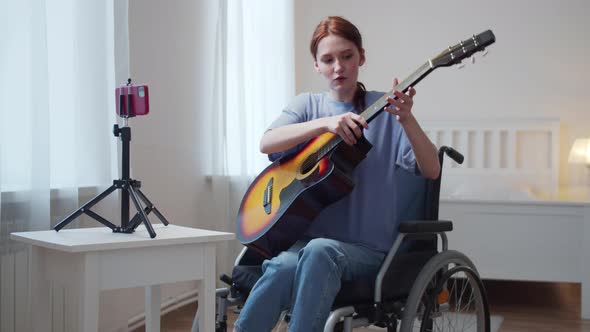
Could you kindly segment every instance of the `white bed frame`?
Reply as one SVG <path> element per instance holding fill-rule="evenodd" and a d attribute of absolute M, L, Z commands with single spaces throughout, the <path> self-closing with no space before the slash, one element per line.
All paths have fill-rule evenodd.
<path fill-rule="evenodd" d="M 525 186 L 554 197 L 558 190 L 559 160 L 559 123 L 558 119 L 524 120 L 513 121 L 449 121 L 423 122 L 423 128 L 436 146 L 449 145 L 465 155 L 464 165 L 459 165 L 447 158 L 444 166 L 439 218 L 453 220 L 454 230 L 449 235 L 449 246 L 463 252 L 473 260 L 481 275 L 485 279 L 563 282 L 582 283 L 582 317 L 590 320 L 590 265 L 588 261 L 590 254 L 590 204 L 537 198 L 533 195 L 514 192 Z M 462 190 L 454 191 L 459 186 Z"/>
<path fill-rule="evenodd" d="M 521 119 L 517 120 L 480 120 L 438 121 L 424 122 L 423 126 L 426 133 L 434 144 L 439 147 L 443 145 L 451 146 L 465 155 L 465 162 L 460 165 L 454 162 L 446 163 L 443 180 L 447 186 L 452 187 L 459 181 L 464 184 L 467 179 L 479 180 L 483 177 L 509 182 L 524 184 L 546 192 L 554 193 L 558 188 L 559 162 L 559 142 L 560 136 L 558 119 Z"/>

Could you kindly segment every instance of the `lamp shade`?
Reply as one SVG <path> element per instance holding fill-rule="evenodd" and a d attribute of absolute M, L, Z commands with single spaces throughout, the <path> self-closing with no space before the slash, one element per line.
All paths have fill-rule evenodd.
<path fill-rule="evenodd" d="M 569 155 L 568 162 L 573 163 L 590 164 L 590 138 L 580 138 L 575 140 Z"/>

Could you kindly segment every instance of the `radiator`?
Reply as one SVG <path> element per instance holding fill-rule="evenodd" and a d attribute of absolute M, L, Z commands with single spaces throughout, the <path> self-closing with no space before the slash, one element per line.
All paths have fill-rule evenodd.
<path fill-rule="evenodd" d="M 61 197 L 57 191 L 48 192 L 46 196 L 49 204 L 32 205 L 30 196 L 26 192 L 20 193 L 2 193 L 0 199 L 1 205 L 0 218 L 0 332 L 27 332 L 32 330 L 31 315 L 29 265 L 30 249 L 27 245 L 10 240 L 10 233 L 18 232 L 50 229 L 52 225 L 59 221 L 72 210 L 92 197 L 97 193 L 98 188 L 85 188 L 81 190 L 74 189 L 74 194 L 67 197 Z M 51 300 L 50 307 L 45 309 L 50 312 L 51 326 L 47 327 L 47 332 L 75 332 L 75 315 L 78 305 L 72 300 L 65 300 L 76 298 L 67 294 L 64 287 L 49 284 Z M 95 225 L 87 221 L 87 217 L 83 217 L 71 224 L 68 228 Z"/>

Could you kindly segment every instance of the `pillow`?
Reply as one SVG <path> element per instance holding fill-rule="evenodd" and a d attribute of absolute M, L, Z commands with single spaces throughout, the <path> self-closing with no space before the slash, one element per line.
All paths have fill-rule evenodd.
<path fill-rule="evenodd" d="M 524 183 L 513 182 L 506 179 L 487 176 L 488 177 L 479 177 L 476 179 L 463 179 L 463 181 L 452 183 L 455 181 L 442 181 L 446 183 L 441 184 L 441 198 L 449 199 L 472 200 L 514 201 L 524 201 L 539 200 L 534 187 Z"/>

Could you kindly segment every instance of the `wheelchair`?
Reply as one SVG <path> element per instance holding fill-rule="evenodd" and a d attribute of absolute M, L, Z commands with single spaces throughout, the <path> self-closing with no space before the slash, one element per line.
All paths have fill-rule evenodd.
<path fill-rule="evenodd" d="M 426 179 L 406 172 L 400 178 L 404 195 L 408 195 L 408 204 L 419 204 L 417 211 L 425 211 L 421 216 L 408 216 L 399 226 L 399 235 L 387 254 L 375 279 L 343 282 L 324 327 L 324 332 L 340 331 L 349 332 L 358 327 L 376 326 L 383 328 L 388 332 L 441 331 L 470 331 L 485 332 L 490 331 L 490 317 L 488 300 L 484 286 L 472 261 L 459 251 L 449 250 L 446 232 L 452 231 L 452 221 L 438 220 L 438 215 L 441 175 L 435 180 Z M 240 308 L 245 302 L 251 289 L 262 274 L 261 264 L 265 259 L 252 249 L 244 248 L 236 259 L 231 278 L 225 274 L 219 278 L 230 287 L 217 289 L 216 294 L 217 311 L 216 316 L 216 332 L 227 332 L 227 309 L 233 306 Z M 438 151 L 441 173 L 445 154 L 461 165 L 464 157 L 451 147 L 442 146 Z M 193 324 L 193 331 L 198 331 L 198 311 Z M 407 188 L 416 188 L 413 192 Z"/>

